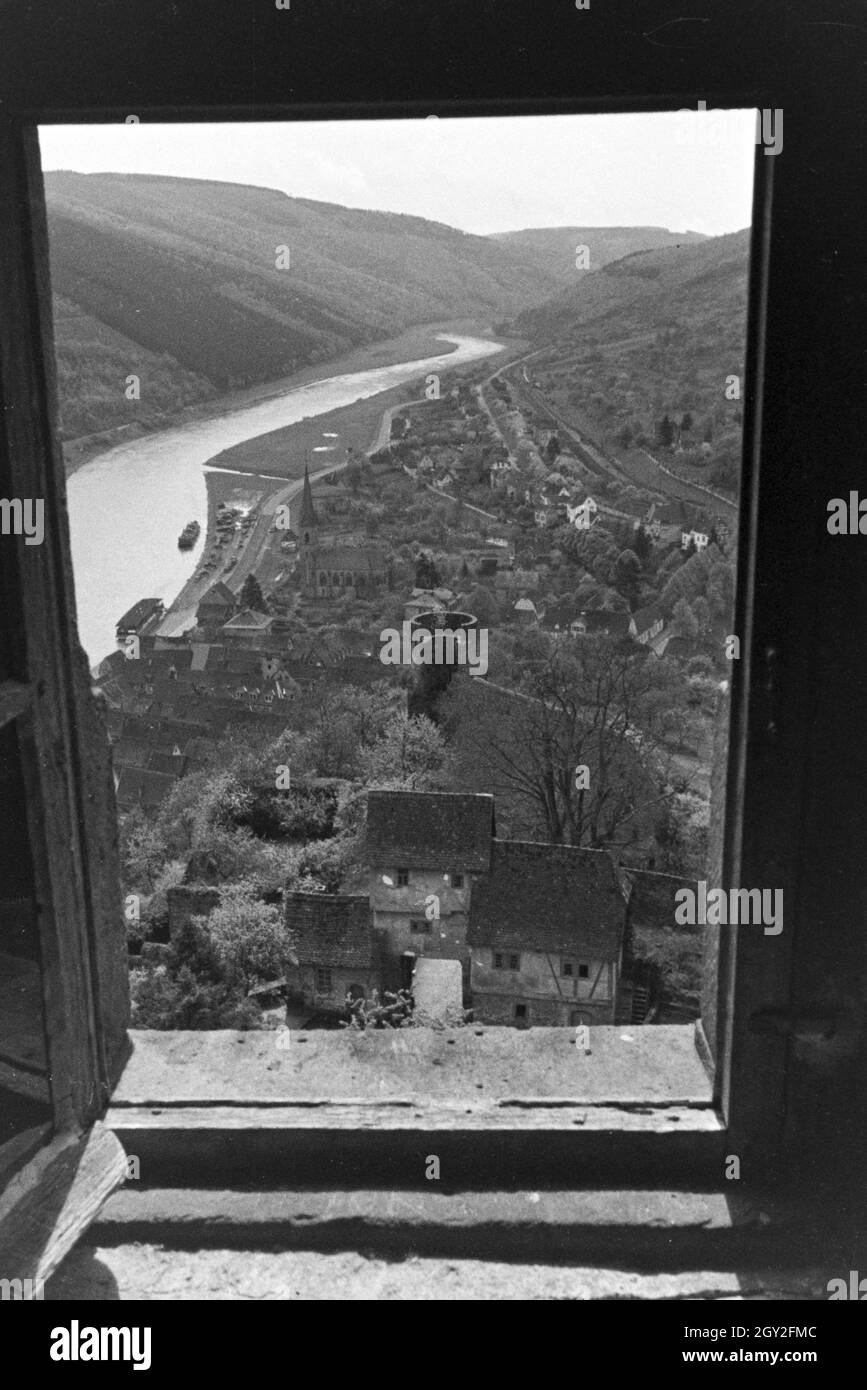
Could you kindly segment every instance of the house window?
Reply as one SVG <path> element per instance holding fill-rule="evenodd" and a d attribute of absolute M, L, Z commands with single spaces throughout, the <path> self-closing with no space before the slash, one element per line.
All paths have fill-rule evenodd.
<path fill-rule="evenodd" d="M 451 887 L 455 889 L 462 889 L 464 886 L 464 875 L 461 873 L 456 873 L 451 875 Z"/>
<path fill-rule="evenodd" d="M 397 887 L 406 887 L 409 883 L 409 870 L 406 868 L 398 868 L 396 873 Z"/>
<path fill-rule="evenodd" d="M 520 956 L 517 954 L 510 954 L 508 959 L 509 961 L 508 968 L 513 971 L 518 971 L 520 968 Z"/>
<path fill-rule="evenodd" d="M 561 962 L 561 975 L 565 977 L 573 977 L 574 971 L 574 966 L 572 961 L 565 960 Z"/>
<path fill-rule="evenodd" d="M 430 934 L 432 930 L 431 923 L 425 919 L 417 919 L 410 922 L 410 931 L 414 934 Z"/>
<path fill-rule="evenodd" d="M 326 967 L 316 967 L 316 992 L 320 994 L 330 994 L 332 991 L 332 972 L 330 968 Z"/>
<path fill-rule="evenodd" d="M 581 963 L 578 967 L 578 978 L 583 979 L 589 978 L 589 965 L 585 963 Z"/>
<path fill-rule="evenodd" d="M 526 1004 L 519 1003 L 515 1005 L 514 1014 L 514 1018 L 516 1022 L 526 1022 L 528 1018 L 528 1009 Z"/>

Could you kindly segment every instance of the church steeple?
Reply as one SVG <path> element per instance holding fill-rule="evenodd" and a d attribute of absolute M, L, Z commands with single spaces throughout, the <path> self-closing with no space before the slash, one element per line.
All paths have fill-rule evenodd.
<path fill-rule="evenodd" d="M 318 527 L 318 519 L 315 511 L 309 475 L 309 467 L 305 464 L 304 480 L 302 496 L 302 503 L 299 526 L 302 538 L 305 544 L 311 544 L 312 534 Z"/>

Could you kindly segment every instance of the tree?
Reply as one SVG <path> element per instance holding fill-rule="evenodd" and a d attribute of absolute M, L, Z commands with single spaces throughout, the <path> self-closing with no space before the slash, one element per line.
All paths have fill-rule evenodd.
<path fill-rule="evenodd" d="M 250 573 L 245 579 L 240 592 L 240 603 L 242 608 L 261 613 L 268 613 L 268 608 L 260 584 L 254 574 Z"/>
<path fill-rule="evenodd" d="M 445 746 L 443 737 L 436 725 L 424 715 L 410 716 L 399 712 L 391 718 L 377 742 L 365 750 L 361 759 L 364 780 L 370 785 L 388 785 L 391 789 L 414 790 L 428 790 L 439 785 L 445 758 Z"/>
<path fill-rule="evenodd" d="M 679 635 L 690 641 L 695 641 L 699 634 L 699 626 L 692 609 L 686 599 L 680 597 L 675 604 L 672 615 L 672 625 Z"/>
<path fill-rule="evenodd" d="M 282 976 L 286 952 L 286 942 L 280 907 L 260 900 L 249 884 L 239 884 L 223 890 L 220 904 L 213 909 L 207 921 L 208 934 L 217 958 L 218 968 L 227 982 L 238 985 L 245 996 L 256 985 Z"/>
<path fill-rule="evenodd" d="M 417 557 L 415 568 L 415 588 L 431 590 L 439 586 L 440 582 L 440 577 L 430 552 L 424 552 Z"/>
<path fill-rule="evenodd" d="M 692 430 L 693 426 L 693 415 L 688 411 L 683 414 L 680 427 L 682 432 L 688 432 Z"/>
<path fill-rule="evenodd" d="M 347 483 L 353 495 L 357 496 L 361 486 L 362 480 L 362 470 L 359 464 L 353 460 L 347 464 L 344 470 L 344 474 Z"/>
<path fill-rule="evenodd" d="M 469 610 L 477 619 L 480 627 L 487 628 L 495 625 L 499 618 L 499 608 L 495 596 L 489 588 L 479 583 L 470 593 L 467 600 Z"/>
<path fill-rule="evenodd" d="M 658 424 L 657 431 L 657 439 L 660 446 L 666 448 L 670 448 L 674 442 L 675 432 L 675 428 L 667 413 L 666 413 Z"/>
<path fill-rule="evenodd" d="M 561 452 L 561 444 L 557 434 L 552 434 L 546 446 L 545 452 L 549 462 L 553 462 Z"/>
<path fill-rule="evenodd" d="M 621 552 L 616 561 L 614 578 L 616 587 L 632 604 L 637 603 L 641 570 L 641 563 L 633 550 L 627 549 Z"/>
<path fill-rule="evenodd" d="M 517 689 L 509 691 L 467 680 L 455 683 L 444 700 L 445 726 L 451 735 L 454 767 L 459 768 L 462 787 L 471 779 L 520 805 L 532 819 L 533 833 L 553 842 L 592 847 L 623 846 L 648 833 L 648 819 L 674 792 L 670 781 L 671 755 L 663 743 L 666 717 L 682 697 L 676 674 L 649 654 L 595 636 L 573 643 L 549 643 L 541 658 L 524 664 Z M 589 768 L 589 786 L 577 786 L 576 768 Z"/>
<path fill-rule="evenodd" d="M 639 524 L 635 532 L 632 548 L 643 565 L 648 561 L 652 552 L 652 548 L 650 539 L 642 524 Z"/>

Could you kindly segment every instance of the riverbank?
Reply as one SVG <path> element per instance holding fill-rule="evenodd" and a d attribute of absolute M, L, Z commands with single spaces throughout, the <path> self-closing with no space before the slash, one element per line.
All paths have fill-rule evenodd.
<path fill-rule="evenodd" d="M 221 579 L 231 585 L 232 578 L 253 539 L 255 527 L 246 535 L 236 534 L 231 543 L 220 548 L 217 563 L 205 572 L 204 567 L 212 550 L 220 544 L 216 523 L 218 506 L 222 503 L 228 506 L 242 507 L 258 519 L 268 498 L 284 486 L 276 479 L 256 478 L 249 474 L 210 471 L 206 473 L 207 513 L 204 544 L 198 558 L 195 570 L 169 607 L 165 618 L 173 619 L 172 626 L 177 625 L 196 610 L 204 594 Z"/>
<path fill-rule="evenodd" d="M 116 618 L 146 593 L 171 604 L 194 576 L 198 591 L 225 571 L 221 554 L 205 556 L 211 567 L 199 567 L 204 545 L 184 553 L 177 549 L 177 535 L 190 520 L 197 520 L 207 531 L 208 509 L 207 473 L 220 454 L 251 439 L 258 440 L 313 417 L 319 417 L 318 430 L 323 431 L 322 417 L 362 401 L 376 400 L 370 434 L 389 408 L 389 395 L 414 384 L 410 395 L 417 398 L 426 372 L 443 372 L 502 354 L 502 341 L 467 337 L 454 333 L 450 342 L 437 341 L 435 355 L 314 380 L 287 391 L 273 391 L 250 404 L 117 445 L 92 459 L 66 482 L 81 641 L 94 662 L 113 648 Z M 269 510 L 281 494 L 280 489 L 256 505 L 253 524 L 242 533 L 248 543 L 232 574 L 233 587 L 240 583 L 248 567 L 256 563 L 257 546 L 250 539 L 267 542 Z M 276 468 L 264 466 L 258 444 L 253 466 L 240 470 L 258 490 L 264 473 L 282 485 L 282 493 L 300 493 L 303 459 L 296 457 Z M 347 450 L 334 448 L 311 457 L 312 476 L 344 466 Z M 213 536 L 208 535 L 207 550 L 212 550 Z"/>
<path fill-rule="evenodd" d="M 340 358 L 311 365 L 292 375 L 208 398 L 161 417 L 157 425 L 132 422 L 63 443 L 63 457 L 66 476 L 70 477 L 94 458 L 114 447 L 193 422 L 206 420 L 262 402 L 318 380 L 368 370 L 455 351 L 456 345 L 444 343 L 438 334 L 449 333 L 483 336 L 489 333 L 488 327 L 468 320 L 416 326 L 395 337 L 360 346 Z"/>
<path fill-rule="evenodd" d="M 289 480 L 303 476 L 305 461 L 312 472 L 330 465 L 345 462 L 347 447 L 351 446 L 356 455 L 363 455 L 388 442 L 389 432 L 382 428 L 385 415 L 398 412 L 401 405 L 419 397 L 419 381 L 409 381 L 328 412 L 314 415 L 265 434 L 253 437 L 223 451 L 209 461 L 213 466 L 229 468 L 239 472 L 276 474 Z M 503 351 L 485 360 L 486 369 L 493 369 L 512 358 L 522 344 L 514 340 L 504 341 L 501 334 L 496 340 L 504 343 Z M 474 364 L 463 364 L 463 370 L 468 372 Z"/>

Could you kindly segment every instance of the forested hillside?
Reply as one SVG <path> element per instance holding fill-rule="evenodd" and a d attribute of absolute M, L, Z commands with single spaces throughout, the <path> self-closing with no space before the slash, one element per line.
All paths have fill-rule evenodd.
<path fill-rule="evenodd" d="M 47 173 L 46 185 L 64 434 L 69 438 L 233 388 L 271 380 L 422 323 L 474 315 L 487 322 L 550 296 L 559 281 L 510 247 L 417 217 L 365 211 L 295 198 L 268 189 L 157 176 Z M 141 402 L 125 401 L 122 382 L 130 372 L 142 377 Z"/>
<path fill-rule="evenodd" d="M 748 230 L 688 245 L 637 253 L 603 267 L 543 304 L 518 315 L 511 328 L 543 348 L 532 367 L 547 397 L 578 425 L 583 425 L 604 443 L 627 451 L 638 445 L 666 451 L 679 449 L 678 464 L 692 479 L 732 493 L 737 485 L 737 465 L 740 454 L 749 241 Z"/>
<path fill-rule="evenodd" d="M 575 227 L 530 228 L 511 232 L 493 234 L 493 238 L 502 245 L 521 252 L 522 256 L 543 271 L 556 276 L 563 285 L 574 284 L 577 275 L 590 273 L 637 251 L 696 243 L 705 240 L 702 234 L 689 231 L 677 233 L 658 227 Z M 585 246 L 588 252 L 588 271 L 576 269 L 576 249 Z"/>

